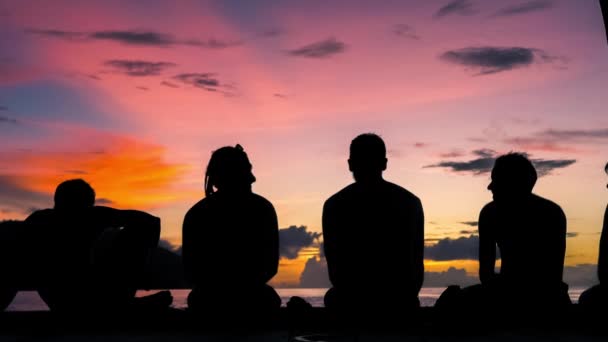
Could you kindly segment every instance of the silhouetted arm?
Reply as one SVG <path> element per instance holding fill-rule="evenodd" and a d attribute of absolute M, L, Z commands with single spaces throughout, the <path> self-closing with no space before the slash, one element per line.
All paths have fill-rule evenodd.
<path fill-rule="evenodd" d="M 142 211 L 132 210 L 121 210 L 108 207 L 97 206 L 93 208 L 96 218 L 110 227 L 123 227 L 125 233 L 133 234 L 137 237 L 137 241 L 150 248 L 155 248 L 158 244 L 160 238 L 161 224 L 160 218 L 154 216 Z"/>
<path fill-rule="evenodd" d="M 419 200 L 417 203 L 417 208 L 414 235 L 414 265 L 415 273 L 414 277 L 415 281 L 415 286 L 416 294 L 418 294 L 422 286 L 424 279 L 424 214 L 422 205 Z"/>
<path fill-rule="evenodd" d="M 186 281 L 192 284 L 196 284 L 194 266 L 196 263 L 196 252 L 195 229 L 197 229 L 197 223 L 191 209 L 185 216 L 182 228 L 182 262 L 183 264 Z"/>
<path fill-rule="evenodd" d="M 608 208 L 607 206 L 605 213 L 603 222 L 603 226 L 600 241 L 599 251 L 598 268 L 598 277 L 600 282 L 606 284 L 608 281 Z"/>
<path fill-rule="evenodd" d="M 490 210 L 487 206 L 482 209 L 480 214 L 479 221 L 479 277 L 482 284 L 489 284 L 497 277 L 494 270 L 496 257 L 496 240 L 494 236 L 495 227 L 493 225 L 495 220 L 493 210 Z"/>
<path fill-rule="evenodd" d="M 264 242 L 262 253 L 261 265 L 263 272 L 262 271 L 260 282 L 266 283 L 272 279 L 276 274 L 278 270 L 279 258 L 279 246 L 278 225 L 278 221 L 275 209 L 270 202 L 266 202 L 266 212 L 264 217 L 262 230 L 264 234 L 263 238 Z"/>
<path fill-rule="evenodd" d="M 339 280 L 336 264 L 337 262 L 337 254 L 336 256 L 337 243 L 335 233 L 337 230 L 335 219 L 335 213 L 333 208 L 329 201 L 326 201 L 323 208 L 322 219 L 322 224 L 324 251 L 327 263 L 329 279 L 333 287 L 338 286 Z"/>
<path fill-rule="evenodd" d="M 565 261 L 566 245 L 567 222 L 566 217 L 562 209 L 558 207 L 558 209 L 554 216 L 556 233 L 555 236 L 555 241 L 550 242 L 552 247 L 553 253 L 550 257 L 548 264 L 552 269 L 548 270 L 550 275 L 551 279 L 547 279 L 553 284 L 562 283 L 564 262 Z"/>

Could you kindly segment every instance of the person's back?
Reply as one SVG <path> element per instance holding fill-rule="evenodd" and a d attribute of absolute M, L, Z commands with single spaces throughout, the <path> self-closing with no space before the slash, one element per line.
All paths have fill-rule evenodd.
<path fill-rule="evenodd" d="M 186 214 L 183 225 L 183 245 L 182 250 L 184 266 L 187 278 L 194 285 L 188 299 L 189 309 L 201 312 L 225 311 L 237 308 L 242 312 L 251 310 L 270 311 L 278 308 L 282 302 L 272 287 L 265 284 L 277 273 L 279 259 L 278 248 L 278 224 L 275 209 L 269 201 L 251 191 L 251 185 L 255 180 L 248 157 L 239 145 L 236 147 L 224 147 L 214 152 L 208 166 L 206 180 L 206 197 L 193 206 Z"/>
<path fill-rule="evenodd" d="M 189 273 L 195 285 L 211 289 L 218 286 L 224 289 L 240 287 L 259 286 L 267 283 L 277 271 L 274 261 L 277 256 L 278 247 L 276 243 L 276 215 L 272 204 L 262 197 L 253 193 L 231 196 L 219 192 L 200 201 L 190 209 L 185 218 L 184 238 L 189 266 Z M 270 265 L 268 261 L 273 261 Z"/>
<path fill-rule="evenodd" d="M 0 249 L 0 311 L 2 311 L 10 305 L 20 288 L 28 285 L 28 280 L 25 279 L 27 264 L 27 255 L 23 255 L 23 250 L 20 245 L 20 236 L 23 231 L 23 223 L 20 221 L 0 221 L 0 242 L 3 246 Z"/>
<path fill-rule="evenodd" d="M 70 180 L 60 184 L 55 194 L 55 208 L 35 211 L 25 221 L 32 256 L 30 262 L 32 277 L 42 298 L 52 310 L 66 311 L 73 310 L 93 310 L 128 305 L 137 290 L 137 282 L 150 251 L 157 246 L 160 232 L 160 219 L 146 213 L 132 210 L 121 210 L 100 206 L 94 206 L 95 194 L 92 188 L 83 180 Z M 164 305 L 171 301 L 169 297 L 162 299 Z"/>
<path fill-rule="evenodd" d="M 524 155 L 512 153 L 497 158 L 492 173 L 492 182 L 487 188 L 492 191 L 494 200 L 485 206 L 480 213 L 479 224 L 480 254 L 480 266 L 479 273 L 482 284 L 499 289 L 505 303 L 512 304 L 523 303 L 541 306 L 569 303 L 567 295 L 567 285 L 562 281 L 566 242 L 566 216 L 557 204 L 531 193 L 537 178 L 533 165 Z M 497 276 L 494 272 L 497 246 L 499 250 L 501 261 L 500 272 Z"/>
<path fill-rule="evenodd" d="M 533 297 L 536 290 L 544 291 L 549 287 L 561 288 L 565 248 L 566 220 L 563 211 L 557 204 L 534 194 L 510 206 L 500 206 L 492 202 L 483 209 L 479 219 L 485 234 L 492 235 L 500 252 L 501 261 L 500 272 L 501 281 L 507 283 L 515 290 L 524 294 L 528 293 Z"/>
<path fill-rule="evenodd" d="M 351 145 L 350 168 L 355 178 L 355 182 L 329 198 L 324 205 L 323 214 L 323 232 L 325 253 L 327 260 L 330 280 L 333 286 L 326 296 L 326 306 L 331 307 L 342 308 L 354 306 L 371 307 L 418 307 L 418 295 L 423 279 L 423 238 L 424 220 L 421 202 L 416 196 L 399 186 L 382 179 L 382 171 L 386 168 L 385 147 L 380 137 L 370 134 L 365 134 L 356 138 Z"/>

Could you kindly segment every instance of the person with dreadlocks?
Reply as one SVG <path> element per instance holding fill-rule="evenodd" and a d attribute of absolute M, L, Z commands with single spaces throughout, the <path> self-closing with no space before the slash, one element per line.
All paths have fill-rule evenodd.
<path fill-rule="evenodd" d="M 594 286 L 582 293 L 579 299 L 579 303 L 584 307 L 599 308 L 604 308 L 608 307 L 608 289 L 607 291 L 608 283 L 608 206 L 605 211 L 602 230 L 600 238 L 598 264 L 597 269 L 597 273 L 599 284 Z M 608 174 L 608 163 L 606 163 L 604 171 Z"/>
<path fill-rule="evenodd" d="M 242 313 L 272 313 L 280 307 L 281 299 L 273 288 L 267 284 L 277 272 L 279 260 L 278 229 L 277 215 L 272 204 L 263 197 L 252 192 L 252 184 L 256 181 L 248 156 L 239 144 L 234 147 L 228 146 L 214 151 L 208 164 L 205 177 L 205 198 L 194 205 L 186 214 L 183 224 L 183 242 L 182 251 L 185 273 L 188 280 L 192 285 L 192 290 L 188 297 L 188 308 L 196 313 L 209 313 L 217 317 L 222 314 L 233 315 L 235 309 Z"/>

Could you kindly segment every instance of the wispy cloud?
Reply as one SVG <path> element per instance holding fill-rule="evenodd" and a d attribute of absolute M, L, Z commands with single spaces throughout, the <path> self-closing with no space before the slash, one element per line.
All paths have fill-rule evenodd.
<path fill-rule="evenodd" d="M 176 40 L 171 35 L 150 31 L 97 31 L 99 32 L 94 32 L 87 35 L 90 39 L 114 41 L 117 42 L 130 45 L 143 45 L 164 46 L 168 46 L 176 43 Z"/>
<path fill-rule="evenodd" d="M 472 154 L 478 157 L 470 160 L 460 161 L 442 161 L 435 164 L 424 166 L 424 168 L 443 168 L 458 173 L 471 173 L 475 175 L 485 174 L 491 171 L 498 155 L 495 151 L 488 149 L 474 150 Z M 576 163 L 576 160 L 572 159 L 529 159 L 534 165 L 540 177 L 550 174 L 554 170 L 564 168 Z M 525 152 L 524 155 L 529 156 Z"/>
<path fill-rule="evenodd" d="M 173 80 L 188 85 L 207 91 L 220 93 L 226 96 L 230 97 L 238 95 L 237 88 L 233 84 L 220 82 L 216 73 L 182 73 L 172 77 Z M 170 85 L 166 84 L 164 85 L 168 86 Z"/>
<path fill-rule="evenodd" d="M 168 81 L 162 81 L 160 84 L 167 87 L 174 88 L 180 88 L 179 86 L 175 84 Z"/>
<path fill-rule="evenodd" d="M 88 32 L 67 31 L 52 29 L 29 29 L 24 32 L 44 37 L 59 39 L 75 42 L 106 41 L 114 42 L 126 45 L 140 46 L 168 47 L 177 45 L 188 46 L 192 46 L 210 49 L 224 49 L 244 44 L 238 40 L 223 40 L 214 38 L 204 39 L 179 39 L 170 34 L 153 31 L 141 30 L 107 30 Z"/>
<path fill-rule="evenodd" d="M 109 60 L 103 63 L 106 66 L 111 67 L 117 72 L 122 73 L 126 75 L 133 76 L 149 76 L 160 75 L 165 69 L 173 67 L 177 64 L 166 62 L 154 62 L 139 60 L 120 60 Z"/>
<path fill-rule="evenodd" d="M 290 50 L 288 52 L 289 55 L 294 56 L 312 58 L 325 58 L 330 57 L 337 54 L 342 53 L 346 50 L 346 44 L 332 37 L 325 40 L 313 43 L 296 49 Z"/>
<path fill-rule="evenodd" d="M 440 55 L 440 59 L 454 64 L 458 64 L 476 71 L 476 75 L 487 75 L 529 66 L 535 63 L 558 63 L 562 66 L 568 62 L 565 58 L 551 55 L 541 49 L 520 47 L 494 47 L 486 46 L 484 47 L 470 47 L 454 50 L 447 51 Z"/>
<path fill-rule="evenodd" d="M 440 8 L 435 14 L 435 18 L 441 18 L 450 15 L 471 15 L 477 12 L 474 8 L 472 3 L 468 0 L 453 0 L 448 3 Z"/>
<path fill-rule="evenodd" d="M 459 223 L 461 223 L 461 224 L 473 227 L 477 227 L 478 225 L 478 221 L 463 221 Z"/>
<path fill-rule="evenodd" d="M 598 128 L 596 129 L 577 129 L 565 130 L 549 129 L 535 133 L 530 136 L 518 137 L 511 137 L 504 139 L 505 143 L 516 146 L 526 150 L 534 150 L 554 152 L 580 152 L 581 148 L 580 145 L 584 145 L 605 144 L 608 140 L 608 128 Z"/>
<path fill-rule="evenodd" d="M 195 87 L 214 92 L 217 91 L 220 86 L 220 81 L 216 78 L 216 74 L 212 73 L 183 73 L 175 76 L 172 78 L 183 83 L 191 85 Z"/>
<path fill-rule="evenodd" d="M 86 39 L 87 35 L 81 32 L 67 31 L 52 29 L 28 29 L 24 32 L 31 34 L 42 36 L 46 37 L 55 38 L 66 40 L 82 40 Z"/>
<path fill-rule="evenodd" d="M 393 27 L 392 32 L 397 36 L 415 40 L 420 40 L 420 36 L 416 33 L 415 29 L 411 26 L 406 24 L 398 24 Z"/>
<path fill-rule="evenodd" d="M 520 15 L 532 12 L 542 11 L 553 8 L 555 6 L 555 2 L 551 0 L 534 0 L 518 4 L 509 6 L 501 9 L 492 16 L 497 17 L 502 17 Z"/>
<path fill-rule="evenodd" d="M 202 40 L 196 40 L 198 39 L 184 41 L 180 44 L 212 49 L 222 49 L 239 46 L 243 44 L 243 41 L 228 41 L 216 39 L 212 39 Z"/>
<path fill-rule="evenodd" d="M 285 34 L 285 32 L 283 29 L 277 28 L 270 28 L 266 30 L 265 30 L 260 33 L 260 36 L 265 37 L 276 37 Z"/>

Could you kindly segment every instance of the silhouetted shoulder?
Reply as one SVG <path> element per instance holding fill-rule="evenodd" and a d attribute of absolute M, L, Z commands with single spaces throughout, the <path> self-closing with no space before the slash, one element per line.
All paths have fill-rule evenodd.
<path fill-rule="evenodd" d="M 394 196 L 406 201 L 410 201 L 415 203 L 419 203 L 421 202 L 419 198 L 408 190 L 396 184 L 389 182 L 384 182 L 385 188 Z"/>
<path fill-rule="evenodd" d="M 352 183 L 336 193 L 327 199 L 324 206 L 328 207 L 332 206 L 341 201 L 345 199 L 351 198 L 356 192 L 354 189 L 356 188 L 356 183 Z"/>
<path fill-rule="evenodd" d="M 206 197 L 199 201 L 190 208 L 187 212 L 184 219 L 188 221 L 192 219 L 202 212 L 206 212 L 211 204 L 208 202 L 212 202 L 214 201 L 210 198 L 214 196 L 208 196 L 210 197 Z"/>
<path fill-rule="evenodd" d="M 263 209 L 273 210 L 274 211 L 275 210 L 273 204 L 263 196 L 253 193 L 251 194 L 252 198 L 252 202 L 253 201 Z"/>
<path fill-rule="evenodd" d="M 533 203 L 541 209 L 547 212 L 550 212 L 564 216 L 565 216 L 563 211 L 561 207 L 559 205 L 552 201 L 542 197 L 535 195 L 533 195 Z"/>
<path fill-rule="evenodd" d="M 35 224 L 47 222 L 49 219 L 55 216 L 55 211 L 52 209 L 41 209 L 43 210 L 38 210 L 34 212 L 27 217 L 25 221 L 25 223 L 30 224 Z"/>
<path fill-rule="evenodd" d="M 389 198 L 396 200 L 408 202 L 414 204 L 421 204 L 420 199 L 408 190 L 391 182 L 383 181 L 377 186 L 367 188 L 357 183 L 353 183 L 344 188 L 326 200 L 325 205 L 327 208 L 350 200 L 359 196 L 371 193 L 381 193 L 385 198 Z"/>
<path fill-rule="evenodd" d="M 557 219 L 561 221 L 566 221 L 566 215 L 560 206 L 556 203 L 545 198 L 536 195 L 532 195 L 532 201 L 535 208 L 537 212 L 542 213 L 547 216 Z"/>
<path fill-rule="evenodd" d="M 482 209 L 480 212 L 480 218 L 483 217 L 490 217 L 494 215 L 495 215 L 496 209 L 496 204 L 493 200 L 492 202 L 487 203 Z"/>

